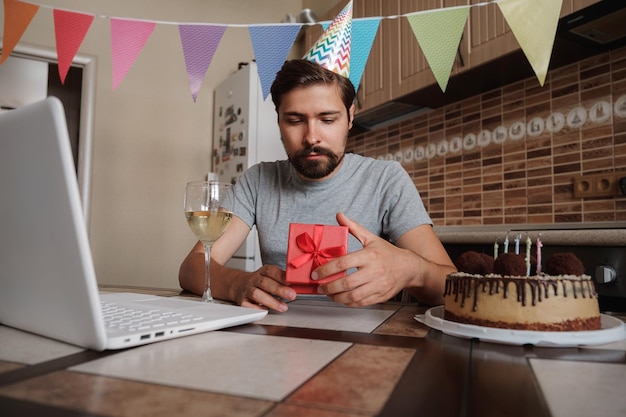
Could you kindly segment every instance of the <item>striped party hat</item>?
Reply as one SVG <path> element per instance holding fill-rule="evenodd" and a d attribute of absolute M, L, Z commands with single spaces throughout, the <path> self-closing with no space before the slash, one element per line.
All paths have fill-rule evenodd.
<path fill-rule="evenodd" d="M 336 17 L 309 51 L 304 55 L 303 59 L 316 63 L 327 69 L 345 77 L 349 77 L 350 69 L 351 36 L 352 22 L 352 0 L 348 3 Z"/>

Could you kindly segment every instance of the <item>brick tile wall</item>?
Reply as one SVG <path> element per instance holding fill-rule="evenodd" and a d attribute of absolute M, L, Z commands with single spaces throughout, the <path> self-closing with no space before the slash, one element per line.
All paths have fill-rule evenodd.
<path fill-rule="evenodd" d="M 574 176 L 601 173 L 615 173 L 626 177 L 626 46 L 549 72 L 543 88 L 534 77 L 444 107 L 396 124 L 349 137 L 348 151 L 372 157 L 399 160 L 411 176 L 437 226 L 457 226 L 523 224 L 582 224 L 593 227 L 594 223 L 614 222 L 621 228 L 626 220 L 626 197 L 574 198 Z"/>

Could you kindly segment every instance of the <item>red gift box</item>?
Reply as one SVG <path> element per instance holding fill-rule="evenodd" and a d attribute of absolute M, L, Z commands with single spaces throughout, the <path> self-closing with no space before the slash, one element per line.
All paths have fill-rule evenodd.
<path fill-rule="evenodd" d="M 298 294 L 317 294 L 317 286 L 321 283 L 325 283 L 346 275 L 345 271 L 333 275 L 318 281 L 314 281 L 310 277 L 313 270 L 333 259 L 347 253 L 348 230 L 347 226 L 334 226 L 315 224 L 290 223 L 287 256 L 286 281 Z"/>

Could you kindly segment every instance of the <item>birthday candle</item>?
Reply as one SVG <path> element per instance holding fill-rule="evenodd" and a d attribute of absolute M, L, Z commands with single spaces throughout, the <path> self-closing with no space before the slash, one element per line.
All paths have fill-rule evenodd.
<path fill-rule="evenodd" d="M 521 234 L 517 234 L 515 240 L 515 254 L 519 254 L 519 246 L 520 244 Z"/>
<path fill-rule="evenodd" d="M 526 262 L 527 272 L 526 276 L 530 276 L 530 272 L 531 266 L 530 258 L 531 248 L 532 242 L 529 235 L 527 235 L 526 244 L 526 259 L 525 257 Z"/>
<path fill-rule="evenodd" d="M 509 239 L 509 232 L 507 232 L 504 242 L 504 253 L 508 253 Z"/>
<path fill-rule="evenodd" d="M 537 270 L 537 274 L 540 274 L 542 269 L 541 263 L 542 261 L 541 257 L 542 253 L 541 249 L 543 245 L 539 235 L 536 240 L 536 246 Z"/>
<path fill-rule="evenodd" d="M 498 255 L 498 250 L 499 246 L 497 240 L 496 240 L 494 244 L 494 259 L 497 259 Z"/>

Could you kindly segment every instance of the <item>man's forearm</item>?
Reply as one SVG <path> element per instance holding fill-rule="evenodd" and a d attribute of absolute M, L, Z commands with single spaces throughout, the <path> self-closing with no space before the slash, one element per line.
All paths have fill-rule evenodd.
<path fill-rule="evenodd" d="M 211 290 L 214 297 L 223 300 L 237 302 L 234 296 L 233 287 L 239 275 L 247 273 L 244 271 L 228 267 L 219 263 L 212 259 L 211 262 Z"/>
<path fill-rule="evenodd" d="M 205 265 L 204 254 L 200 252 L 190 252 L 181 264 L 179 271 L 179 283 L 182 289 L 189 291 L 195 294 L 202 295 L 205 289 L 206 270 Z"/>
<path fill-rule="evenodd" d="M 456 268 L 445 265 L 440 265 L 425 261 L 429 264 L 426 271 L 423 271 L 423 286 L 409 288 L 410 293 L 421 303 L 428 305 L 439 305 L 443 304 L 443 299 L 445 284 L 445 277 L 451 273 L 456 272 Z"/>

